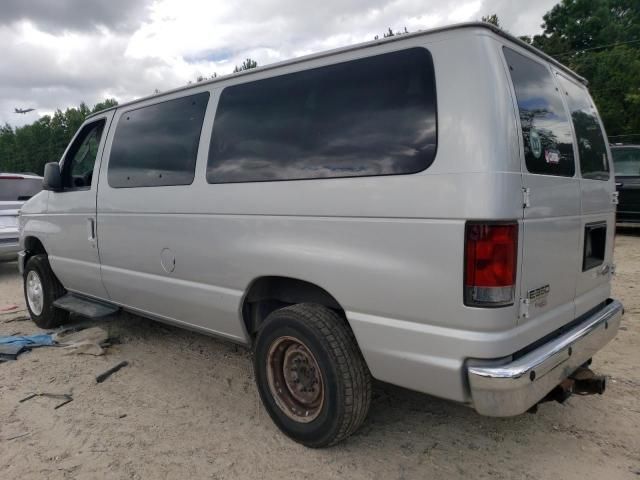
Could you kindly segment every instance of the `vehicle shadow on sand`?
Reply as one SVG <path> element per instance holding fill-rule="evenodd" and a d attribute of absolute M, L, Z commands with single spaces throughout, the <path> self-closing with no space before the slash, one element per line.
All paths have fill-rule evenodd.
<path fill-rule="evenodd" d="M 11 261 L 9 262 L 0 262 L 0 281 L 13 279 L 18 271 L 18 266 L 16 261 Z"/>
<path fill-rule="evenodd" d="M 202 378 L 207 374 L 210 394 L 203 388 L 199 394 L 211 395 L 210 400 L 233 416 L 245 414 L 248 407 L 257 420 L 254 427 L 271 430 L 273 427 L 261 404 L 253 380 L 252 355 L 250 349 L 230 342 L 126 313 L 121 313 L 100 321 L 90 323 L 103 325 L 124 346 L 128 346 L 127 359 L 136 362 L 135 353 L 145 351 L 146 358 L 144 375 L 151 383 L 160 384 L 167 381 L 165 368 L 176 368 L 185 372 L 191 370 L 191 374 L 180 378 L 181 387 L 188 391 L 199 386 L 188 384 L 193 379 Z M 540 432 L 540 415 L 525 414 L 514 418 L 492 418 L 480 416 L 470 407 L 374 380 L 371 407 L 366 421 L 356 433 L 343 444 L 351 448 L 368 450 L 380 444 L 396 446 L 400 451 L 418 449 L 422 451 L 433 447 L 434 441 L 442 448 L 453 438 L 486 443 L 499 444 L 505 436 Z M 564 408 L 556 404 L 547 404 L 550 414 L 556 420 L 563 415 L 556 410 Z M 229 397 L 223 402 L 216 396 L 222 390 Z M 449 449 L 461 441 L 455 440 Z M 151 350 L 154 358 L 148 357 Z"/>
<path fill-rule="evenodd" d="M 616 234 L 618 235 L 625 236 L 640 237 L 640 224 L 637 226 L 617 226 L 616 229 Z"/>

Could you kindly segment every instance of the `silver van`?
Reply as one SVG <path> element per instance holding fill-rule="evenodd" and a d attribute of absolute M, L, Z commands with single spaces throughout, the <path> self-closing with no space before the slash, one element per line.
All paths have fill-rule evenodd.
<path fill-rule="evenodd" d="M 85 121 L 60 161 L 46 165 L 44 190 L 21 209 L 21 264 L 28 308 L 36 324 L 47 329 L 65 322 L 70 311 L 95 316 L 120 309 L 252 346 L 257 387 L 266 408 L 278 427 L 294 440 L 311 447 L 329 446 L 353 433 L 367 417 L 373 378 L 471 406 L 483 416 L 518 416 L 548 399 L 565 400 L 570 393 L 602 393 L 606 382 L 588 368 L 594 354 L 616 335 L 622 313 L 622 303 L 610 298 L 616 197 L 608 146 L 602 125 L 582 78 L 539 51 L 489 25 L 475 23 L 420 32 L 313 55 L 189 86 L 98 112 Z"/>
<path fill-rule="evenodd" d="M 0 172 L 0 262 L 7 261 L 15 261 L 20 250 L 19 239 L 18 217 L 19 211 L 24 202 L 28 200 L 42 189 L 43 178 L 33 174 L 11 173 L 6 173 Z"/>

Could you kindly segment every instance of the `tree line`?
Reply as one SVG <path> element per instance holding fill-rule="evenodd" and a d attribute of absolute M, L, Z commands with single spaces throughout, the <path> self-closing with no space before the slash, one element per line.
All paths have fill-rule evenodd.
<path fill-rule="evenodd" d="M 562 0 L 543 16 L 542 33 L 531 37 L 519 37 L 524 41 L 540 49 L 589 80 L 589 89 L 599 110 L 611 142 L 640 143 L 640 0 Z M 29 125 L 14 128 L 7 124 L 0 128 L 0 171 L 11 172 L 30 172 L 42 174 L 45 163 L 59 159 L 70 140 L 88 114 L 118 104 L 114 99 L 109 99 L 90 108 L 83 103 L 79 107 L 56 111 L 52 116 L 46 115 Z M 257 67 L 257 62 L 249 58 L 233 72 L 245 70 Z M 381 35 L 385 37 L 407 34 L 407 28 L 395 31 L 390 28 Z M 497 14 L 491 14 L 481 19 L 500 27 L 500 22 Z M 194 81 L 199 82 L 218 77 L 215 73 L 208 77 L 200 76 Z"/>
<path fill-rule="evenodd" d="M 67 145 L 87 116 L 92 113 L 117 105 L 117 101 L 113 99 L 108 99 L 89 108 L 84 102 L 78 108 L 68 108 L 64 111 L 58 110 L 51 116 L 47 114 L 31 124 L 14 128 L 8 124 L 0 127 L 0 172 L 11 172 L 34 173 L 42 176 L 45 163 L 59 160 Z"/>
<path fill-rule="evenodd" d="M 0 128 L 0 172 L 25 173 L 43 174 L 44 166 L 47 162 L 56 161 L 60 159 L 66 147 L 88 115 L 119 104 L 115 99 L 107 99 L 90 108 L 83 102 L 76 108 L 67 108 L 64 112 L 58 109 L 52 116 L 46 115 L 31 124 L 15 128 L 7 123 Z M 234 68 L 234 73 L 258 67 L 257 62 L 248 57 L 241 65 Z M 218 74 L 214 73 L 210 76 L 198 76 L 195 81 L 200 82 L 216 78 Z M 156 89 L 153 93 L 157 94 L 161 92 Z"/>
<path fill-rule="evenodd" d="M 543 16 L 542 33 L 534 36 L 520 36 L 521 40 L 539 49 L 575 71 L 589 82 L 588 87 L 601 116 L 611 143 L 640 143 L 640 0 L 562 0 Z M 481 17 L 482 21 L 502 28 L 498 15 L 494 13 Z M 384 38 L 407 34 L 406 28 L 394 32 L 392 27 L 382 34 Z M 377 34 L 374 39 L 380 39 Z"/>
<path fill-rule="evenodd" d="M 640 143 L 640 0 L 562 0 L 543 16 L 542 33 L 533 37 L 525 36 L 520 38 L 564 64 L 589 81 L 588 87 L 600 114 L 611 142 L 630 143 Z M 498 16 L 494 14 L 481 19 L 500 27 Z"/>

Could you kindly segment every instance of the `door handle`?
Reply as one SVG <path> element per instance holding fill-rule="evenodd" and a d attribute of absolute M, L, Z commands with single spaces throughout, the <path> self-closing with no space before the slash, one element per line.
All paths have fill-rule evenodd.
<path fill-rule="evenodd" d="M 95 220 L 92 218 L 88 218 L 88 240 L 91 241 L 95 241 Z"/>
<path fill-rule="evenodd" d="M 616 188 L 618 188 L 623 187 L 624 183 L 622 182 L 616 182 L 615 184 Z"/>

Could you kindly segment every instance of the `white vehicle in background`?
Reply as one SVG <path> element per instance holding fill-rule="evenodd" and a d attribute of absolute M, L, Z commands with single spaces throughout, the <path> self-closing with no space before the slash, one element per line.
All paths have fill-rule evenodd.
<path fill-rule="evenodd" d="M 23 203 L 42 190 L 42 177 L 36 175 L 26 174 L 0 173 L 0 261 L 8 261 L 15 260 L 20 249 L 19 244 L 18 214 L 19 210 Z"/>
<path fill-rule="evenodd" d="M 588 369 L 592 357 L 617 334 L 623 304 L 611 298 L 616 193 L 606 136 L 583 79 L 544 53 L 488 24 L 466 24 L 393 37 L 221 77 L 98 112 L 85 121 L 60 162 L 45 165 L 45 192 L 23 207 L 20 262 L 28 308 L 35 323 L 49 329 L 66 321 L 71 311 L 93 316 L 121 309 L 252 346 L 257 387 L 265 407 L 278 427 L 293 439 L 312 448 L 330 445 L 352 434 L 365 420 L 370 403 L 372 378 L 466 404 L 485 416 L 518 416 L 548 399 L 564 401 L 570 393 L 603 393 L 605 380 Z"/>

